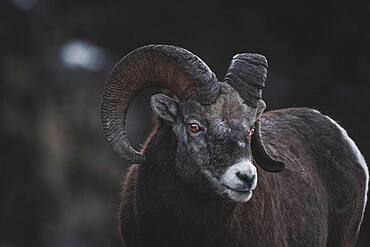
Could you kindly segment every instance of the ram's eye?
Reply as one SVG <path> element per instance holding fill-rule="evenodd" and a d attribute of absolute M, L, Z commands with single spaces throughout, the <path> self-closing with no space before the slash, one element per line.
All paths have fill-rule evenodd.
<path fill-rule="evenodd" d="M 251 128 L 248 133 L 250 137 L 252 136 L 254 132 L 254 128 Z"/>
<path fill-rule="evenodd" d="M 196 123 L 191 123 L 187 125 L 189 126 L 188 127 L 191 132 L 196 133 L 200 131 L 201 129 L 201 127 Z"/>

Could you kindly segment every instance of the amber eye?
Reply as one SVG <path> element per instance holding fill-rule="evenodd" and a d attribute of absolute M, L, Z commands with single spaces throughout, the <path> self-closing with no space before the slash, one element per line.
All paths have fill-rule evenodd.
<path fill-rule="evenodd" d="M 196 123 L 190 123 L 188 126 L 189 130 L 194 133 L 196 133 L 200 131 L 201 130 L 200 126 Z"/>

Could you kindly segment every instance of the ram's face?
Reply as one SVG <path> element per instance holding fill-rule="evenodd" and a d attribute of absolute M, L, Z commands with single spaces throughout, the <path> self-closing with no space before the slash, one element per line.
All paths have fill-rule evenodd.
<path fill-rule="evenodd" d="M 167 97 L 157 96 L 157 100 L 161 97 L 160 107 L 166 111 L 171 117 L 164 117 L 172 126 L 172 128 L 178 139 L 176 159 L 176 171 L 179 176 L 188 186 L 212 196 L 224 198 L 235 201 L 242 202 L 248 201 L 257 185 L 257 172 L 256 168 L 252 163 L 252 157 L 250 145 L 254 122 L 264 108 L 263 102 L 256 108 L 252 108 L 246 105 L 235 90 L 226 84 L 223 83 L 220 94 L 214 104 L 207 106 L 201 105 L 194 101 L 190 101 L 177 103 Z M 163 112 L 159 114 L 160 110 L 155 107 L 155 100 L 152 101 L 153 110 L 160 116 L 164 116 Z"/>
<path fill-rule="evenodd" d="M 252 164 L 251 147 L 251 126 L 256 125 L 256 132 L 252 137 L 252 147 L 255 163 L 265 170 L 271 172 L 279 172 L 284 170 L 284 163 L 271 157 L 263 142 L 260 121 L 256 121 L 264 110 L 265 105 L 261 98 L 267 75 L 267 60 L 263 55 L 250 53 L 241 53 L 234 56 L 224 78 L 224 82 L 220 82 L 210 68 L 198 57 L 185 49 L 179 47 L 166 45 L 148 45 L 134 50 L 120 60 L 109 75 L 101 107 L 103 128 L 107 139 L 121 156 L 132 163 L 141 163 L 146 161 L 145 154 L 134 149 L 130 144 L 127 134 L 126 118 L 130 102 L 139 91 L 152 86 L 157 86 L 165 88 L 182 100 L 180 101 L 162 94 L 152 95 L 151 100 L 151 105 L 155 114 L 161 118 L 170 126 L 177 137 L 177 145 L 176 160 L 174 164 L 177 175 L 192 191 L 202 192 L 202 198 L 206 195 L 215 196 L 241 202 L 249 200 L 257 183 L 256 167 Z"/>

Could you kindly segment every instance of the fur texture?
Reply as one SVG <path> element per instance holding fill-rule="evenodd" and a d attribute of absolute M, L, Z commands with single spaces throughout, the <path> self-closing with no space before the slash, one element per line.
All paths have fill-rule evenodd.
<path fill-rule="evenodd" d="M 124 183 L 120 213 L 122 236 L 128 247 L 151 246 L 217 246 L 239 247 L 249 246 L 353 246 L 356 241 L 366 202 L 366 191 L 368 180 L 368 172 L 359 163 L 358 154 L 353 151 L 353 145 L 344 137 L 340 128 L 325 116 L 314 110 L 303 108 L 292 108 L 265 113 L 261 118 L 261 123 L 265 146 L 270 155 L 286 163 L 286 171 L 279 173 L 268 173 L 256 164 L 258 176 L 258 184 L 251 199 L 246 204 L 224 199 L 213 192 L 209 182 L 190 168 L 189 160 L 183 159 L 181 165 L 178 160 L 179 144 L 179 137 L 174 133 L 172 125 L 160 120 L 155 129 L 146 142 L 144 150 L 147 159 L 145 163 L 131 166 Z M 235 155 L 232 146 L 228 146 L 232 140 L 226 138 L 226 143 L 214 143 L 216 152 Z M 223 169 L 215 165 L 228 163 L 214 157 L 218 161 L 207 164 L 216 172 Z M 190 174 L 183 174 L 178 171 L 186 171 Z M 186 167 L 179 170 L 178 166 Z"/>

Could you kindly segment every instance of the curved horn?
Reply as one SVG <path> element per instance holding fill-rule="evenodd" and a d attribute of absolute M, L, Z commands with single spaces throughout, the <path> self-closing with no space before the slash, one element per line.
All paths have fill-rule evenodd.
<path fill-rule="evenodd" d="M 266 58 L 263 55 L 247 53 L 239 54 L 234 56 L 228 69 L 225 79 L 240 95 L 245 101 L 249 105 L 256 109 L 258 100 L 262 98 L 262 90 L 265 85 L 265 81 L 267 77 L 267 67 L 268 67 Z"/>
<path fill-rule="evenodd" d="M 130 102 L 138 92 L 145 88 L 152 86 L 159 86 L 167 88 L 181 99 L 186 99 L 193 98 L 204 105 L 211 104 L 215 101 L 219 91 L 219 84 L 215 75 L 203 61 L 198 57 L 185 49 L 174 46 L 164 45 L 149 45 L 138 48 L 121 59 L 115 66 L 108 77 L 101 105 L 101 118 L 105 136 L 112 145 L 115 151 L 117 152 L 125 159 L 132 162 L 141 162 L 145 160 L 144 155 L 132 148 L 127 137 L 126 122 L 126 116 Z"/>
<path fill-rule="evenodd" d="M 253 156 L 259 166 L 260 166 L 265 170 L 271 172 L 279 172 L 284 170 L 286 165 L 282 162 L 273 159 L 266 151 L 266 149 L 263 142 L 261 130 L 261 124 L 259 118 L 255 123 L 255 129 L 254 133 L 252 137 L 251 145 Z"/>
<path fill-rule="evenodd" d="M 235 55 L 232 60 L 226 75 L 225 79 L 240 95 L 244 100 L 246 104 L 254 108 L 257 108 L 257 103 L 262 97 L 262 89 L 264 88 L 267 75 L 267 70 L 268 66 L 266 58 L 262 55 L 258 54 L 244 53 Z M 259 166 L 268 171 L 273 172 L 277 172 L 282 171 L 285 167 L 284 163 L 273 159 L 268 153 L 263 143 L 263 139 L 261 131 L 260 121 L 258 118 L 255 123 L 255 131 L 252 137 L 251 145 L 253 157 Z"/>

